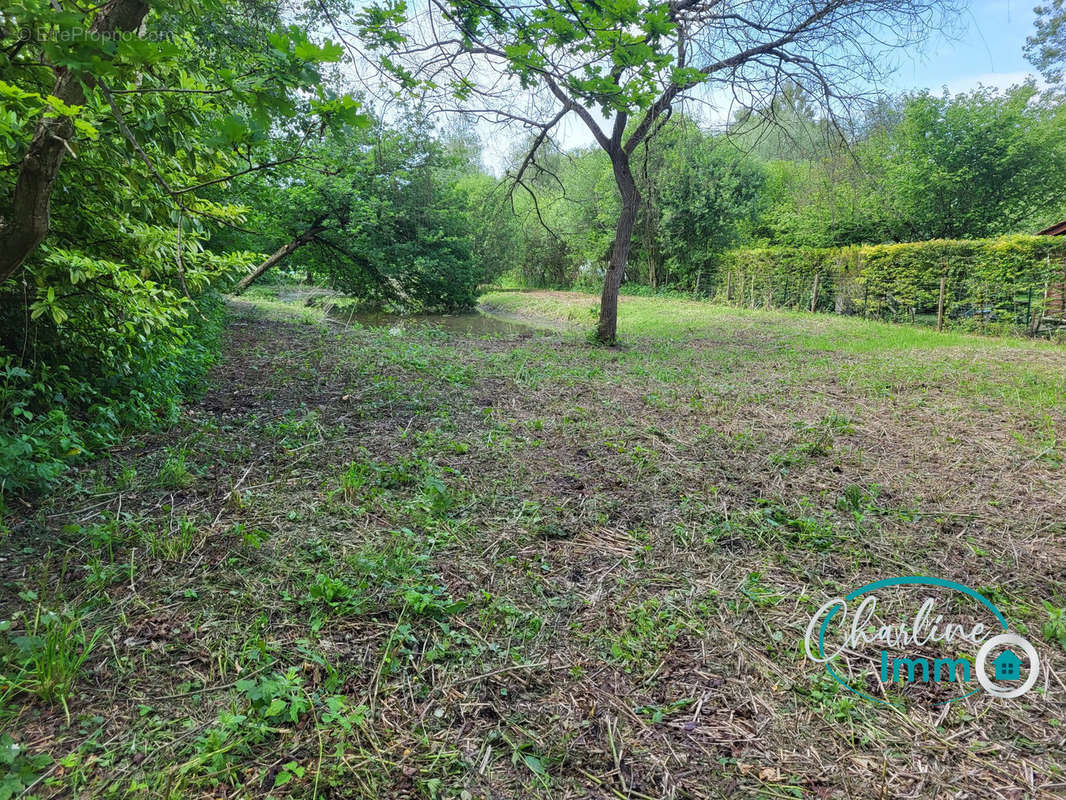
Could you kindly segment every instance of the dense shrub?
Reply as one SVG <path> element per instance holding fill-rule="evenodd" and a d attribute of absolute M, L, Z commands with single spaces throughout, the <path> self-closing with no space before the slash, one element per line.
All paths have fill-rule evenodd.
<path fill-rule="evenodd" d="M 935 240 L 924 242 L 829 248 L 768 248 L 729 251 L 720 259 L 714 285 L 707 290 L 720 299 L 742 304 L 806 308 L 811 304 L 814 276 L 819 277 L 819 309 L 897 319 L 908 319 L 937 311 L 941 277 L 946 279 L 946 311 L 960 322 L 1001 323 L 1016 327 L 1028 325 L 1040 309 L 1048 282 L 1062 275 L 1066 252 L 1066 239 L 1037 236 L 1014 236 L 983 240 Z"/>
<path fill-rule="evenodd" d="M 113 370 L 94 376 L 88 367 L 96 358 L 80 360 L 61 346 L 50 349 L 48 358 L 21 367 L 16 355 L 0 351 L 0 470 L 0 488 L 4 491 L 35 491 L 46 487 L 62 474 L 70 464 L 114 443 L 123 430 L 147 428 L 174 420 L 181 398 L 193 389 L 215 356 L 224 307 L 219 297 L 214 295 L 200 298 L 197 304 L 203 317 L 193 313 L 185 323 L 146 339 L 121 363 L 113 362 Z"/>
<path fill-rule="evenodd" d="M 181 243 L 184 277 L 175 276 L 173 259 L 178 243 L 176 230 L 137 226 L 126 231 L 123 262 L 90 257 L 80 251 L 45 247 L 26 269 L 24 281 L 7 283 L 0 297 L 0 492 L 43 490 L 72 463 L 112 444 L 124 430 L 142 429 L 172 421 L 182 397 L 193 388 L 213 358 L 224 312 L 222 300 L 210 287 L 259 258 L 247 253 L 219 255 L 204 251 L 195 230 L 187 230 Z"/>

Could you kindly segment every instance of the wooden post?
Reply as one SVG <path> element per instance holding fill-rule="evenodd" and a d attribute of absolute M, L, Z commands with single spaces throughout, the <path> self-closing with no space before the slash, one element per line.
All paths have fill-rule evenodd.
<path fill-rule="evenodd" d="M 811 304 L 810 310 L 813 314 L 815 311 L 816 313 L 819 295 L 819 284 L 820 276 L 817 272 L 814 277 Z"/>
<path fill-rule="evenodd" d="M 1059 295 L 1060 305 L 1060 320 L 1066 321 L 1066 269 L 1063 270 L 1063 283 L 1060 287 Z"/>
<path fill-rule="evenodd" d="M 1043 295 L 1043 300 L 1035 314 L 1031 315 L 1029 330 L 1029 336 L 1035 336 L 1038 334 L 1047 308 L 1050 285 L 1050 275 L 1045 284 Z"/>
<path fill-rule="evenodd" d="M 937 333 L 942 332 L 944 319 L 945 302 L 946 292 L 946 275 L 942 275 L 940 279 L 937 319 Z"/>
<path fill-rule="evenodd" d="M 731 271 L 727 273 L 726 290 L 726 300 L 729 304 L 732 300 L 732 275 Z"/>

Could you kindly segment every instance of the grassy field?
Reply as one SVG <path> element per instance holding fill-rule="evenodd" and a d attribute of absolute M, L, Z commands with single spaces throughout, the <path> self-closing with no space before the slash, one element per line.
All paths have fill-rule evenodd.
<path fill-rule="evenodd" d="M 263 299 L 234 302 L 223 355 L 204 394 L 166 434 L 134 439 L 77 474 L 75 484 L 40 504 L 14 503 L 2 543 L 0 727 L 0 797 L 226 797 L 375 798 L 1060 797 L 1066 794 L 1063 673 L 1066 669 L 1066 348 L 1011 339 L 987 339 L 829 316 L 743 311 L 678 300 L 624 297 L 620 308 L 622 347 L 603 350 L 587 343 L 597 298 L 570 292 L 498 293 L 482 298 L 490 311 L 553 322 L 550 330 L 479 339 L 431 329 L 386 330 L 337 325 L 316 310 Z M 881 687 L 903 710 L 860 700 L 804 656 L 802 638 L 811 613 L 826 598 L 884 575 L 933 575 L 980 588 L 1038 645 L 1044 668 L 1037 689 L 1016 700 L 968 699 L 942 706 L 927 691 Z"/>

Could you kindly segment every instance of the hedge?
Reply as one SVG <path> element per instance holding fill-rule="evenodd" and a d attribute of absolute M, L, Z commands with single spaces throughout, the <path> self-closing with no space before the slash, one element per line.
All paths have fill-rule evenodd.
<path fill-rule="evenodd" d="M 955 325 L 984 327 L 994 322 L 1000 327 L 1033 329 L 1043 320 L 1048 289 L 1055 299 L 1066 269 L 1066 237 L 1012 236 L 981 240 L 936 240 L 912 243 L 872 245 L 825 249 L 780 247 L 729 251 L 722 255 L 710 293 L 720 300 L 742 305 L 809 309 L 814 295 L 814 278 L 818 277 L 817 310 L 912 321 L 923 315 L 936 315 L 942 278 L 946 281 L 945 317 Z"/>

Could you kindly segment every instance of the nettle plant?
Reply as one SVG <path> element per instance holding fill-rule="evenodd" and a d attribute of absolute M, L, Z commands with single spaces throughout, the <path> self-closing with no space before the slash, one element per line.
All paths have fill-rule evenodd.
<path fill-rule="evenodd" d="M 639 0 L 527 0 L 516 2 L 473 0 L 432 0 L 411 6 L 404 0 L 374 2 L 352 16 L 361 36 L 377 54 L 380 74 L 405 91 L 426 93 L 440 108 L 515 127 L 528 138 L 528 150 L 508 179 L 513 192 L 544 173 L 542 150 L 569 117 L 577 117 L 609 158 L 620 203 L 602 291 L 597 338 L 608 344 L 616 339 L 618 290 L 624 275 L 641 198 L 631 164 L 635 153 L 683 101 L 710 103 L 716 113 L 727 112 L 735 102 L 750 107 L 766 104 L 786 83 L 805 88 L 829 116 L 845 113 L 868 92 L 885 50 L 914 43 L 935 28 L 952 7 L 951 0 L 815 0 L 801 4 L 777 0 L 754 0 L 725 4 L 685 0 L 646 2 Z M 330 19 L 341 36 L 340 20 Z"/>

